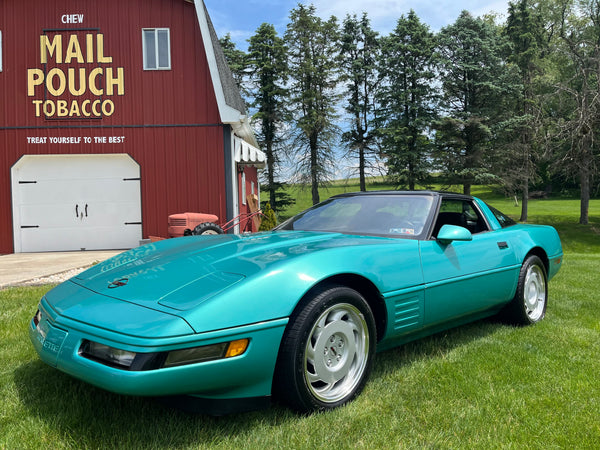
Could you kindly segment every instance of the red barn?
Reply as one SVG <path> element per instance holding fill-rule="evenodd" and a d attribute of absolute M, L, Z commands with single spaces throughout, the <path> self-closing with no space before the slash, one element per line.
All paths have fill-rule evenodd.
<path fill-rule="evenodd" d="M 257 167 L 264 166 L 264 154 L 259 151 L 247 119 L 244 103 L 231 75 L 203 2 L 184 0 L 32 0 L 24 1 L 6 0 L 0 4 L 0 253 L 131 248 L 150 235 L 167 236 L 168 215 L 187 211 L 215 214 L 224 222 L 247 210 L 246 195 L 258 194 Z"/>

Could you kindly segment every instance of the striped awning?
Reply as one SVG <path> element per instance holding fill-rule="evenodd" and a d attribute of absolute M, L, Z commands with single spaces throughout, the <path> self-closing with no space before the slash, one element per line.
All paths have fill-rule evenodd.
<path fill-rule="evenodd" d="M 237 136 L 234 136 L 234 158 L 236 163 L 247 164 L 256 166 L 258 168 L 264 168 L 266 165 L 266 155 L 260 150 Z"/>

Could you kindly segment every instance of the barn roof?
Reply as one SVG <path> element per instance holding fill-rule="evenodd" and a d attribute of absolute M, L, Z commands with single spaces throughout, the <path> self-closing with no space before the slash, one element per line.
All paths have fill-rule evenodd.
<path fill-rule="evenodd" d="M 222 122 L 231 125 L 235 133 L 253 147 L 258 147 L 254 134 L 250 126 L 245 103 L 241 96 L 239 88 L 234 79 L 226 60 L 213 25 L 203 0 L 194 0 L 199 23 L 214 89 Z"/>

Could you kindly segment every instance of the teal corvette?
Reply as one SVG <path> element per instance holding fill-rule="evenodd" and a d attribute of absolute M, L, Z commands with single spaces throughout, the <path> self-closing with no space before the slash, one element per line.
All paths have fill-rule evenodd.
<path fill-rule="evenodd" d="M 548 297 L 548 281 L 559 271 L 563 254 L 558 234 L 553 227 L 518 224 L 476 198 L 452 193 L 387 191 L 338 195 L 296 216 L 270 232 L 247 235 L 190 236 L 162 241 L 125 252 L 88 270 L 51 290 L 43 297 L 30 324 L 30 340 L 43 361 L 61 371 L 109 391 L 129 395 L 163 397 L 169 402 L 218 414 L 236 410 L 247 410 L 269 403 L 272 396 L 303 412 L 331 409 L 349 402 L 360 393 L 368 379 L 375 353 L 460 324 L 497 314 L 515 325 L 533 324 L 544 318 Z"/>

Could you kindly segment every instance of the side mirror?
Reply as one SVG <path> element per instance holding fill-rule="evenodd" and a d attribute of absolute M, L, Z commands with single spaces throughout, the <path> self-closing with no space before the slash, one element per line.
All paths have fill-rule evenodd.
<path fill-rule="evenodd" d="M 463 227 L 452 225 L 443 225 L 438 233 L 436 238 L 441 244 L 446 245 L 454 241 L 472 241 L 472 235 L 470 231 Z"/>

